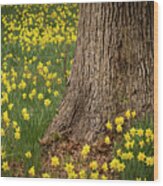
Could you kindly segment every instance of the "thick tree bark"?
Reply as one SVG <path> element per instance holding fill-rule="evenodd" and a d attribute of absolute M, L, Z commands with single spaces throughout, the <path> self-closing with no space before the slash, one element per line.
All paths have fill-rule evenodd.
<path fill-rule="evenodd" d="M 128 109 L 133 109 L 137 111 L 137 113 L 153 113 L 153 85 L 154 81 L 153 74 L 154 60 L 153 41 L 154 37 L 153 28 L 154 6 L 153 2 L 129 2 L 123 3 L 120 2 L 116 3 L 96 3 L 80 4 L 80 17 L 78 29 L 78 34 L 77 45 L 75 55 L 75 59 L 70 79 L 69 87 L 67 87 L 66 94 L 60 107 L 58 116 L 55 117 L 52 123 L 47 130 L 41 142 L 46 143 L 53 139 L 56 134 L 60 134 L 69 135 L 76 140 L 85 140 L 90 142 L 96 139 L 99 133 L 102 133 L 105 129 L 105 124 L 108 119 L 112 119 L 117 115 L 122 113 Z"/>

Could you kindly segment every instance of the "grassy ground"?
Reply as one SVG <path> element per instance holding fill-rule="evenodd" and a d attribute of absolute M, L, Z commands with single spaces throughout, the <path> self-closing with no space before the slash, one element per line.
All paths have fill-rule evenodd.
<path fill-rule="evenodd" d="M 106 128 L 106 135 L 99 139 L 99 142 L 93 146 L 85 144 L 77 144 L 72 141 L 61 141 L 49 152 L 45 151 L 41 154 L 41 149 L 38 141 L 42 136 L 49 123 L 57 113 L 58 106 L 62 99 L 67 79 L 69 77 L 76 43 L 78 18 L 78 5 L 74 4 L 63 4 L 61 5 L 31 5 L 9 6 L 2 6 L 2 109 L 2 124 L 1 128 L 2 144 L 2 176 L 9 176 L 48 177 L 72 178 L 111 179 L 153 179 L 153 120 L 148 117 L 142 121 L 138 121 L 135 111 L 126 111 L 123 116 L 117 116 L 114 121 L 108 121 Z M 139 154 L 140 152 L 146 154 Z"/>

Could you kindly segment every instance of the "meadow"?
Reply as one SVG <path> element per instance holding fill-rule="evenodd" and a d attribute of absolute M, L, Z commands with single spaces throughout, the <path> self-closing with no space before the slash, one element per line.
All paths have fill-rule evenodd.
<path fill-rule="evenodd" d="M 59 148 L 60 152 L 56 151 L 46 153 L 46 158 L 42 157 L 42 150 L 39 141 L 50 123 L 58 112 L 58 108 L 63 98 L 67 82 L 71 72 L 76 44 L 77 36 L 77 28 L 79 17 L 79 11 L 78 4 L 47 4 L 43 5 L 20 5 L 2 6 L 1 10 L 2 14 L 1 38 L 2 42 L 1 75 L 2 94 L 1 103 L 2 116 L 1 123 L 1 138 L 2 144 L 1 149 L 2 165 L 2 176 L 27 177 L 59 178 L 104 179 L 116 179 L 153 180 L 154 162 L 154 140 L 153 117 L 147 116 L 143 120 L 139 120 L 136 111 L 129 108 L 120 117 L 119 115 L 112 121 L 108 120 L 106 124 L 106 134 L 96 145 L 92 146 L 90 144 L 78 145 L 78 149 L 77 153 L 68 153 L 65 147 Z M 67 153 L 63 155 L 60 153 L 64 148 Z M 64 144 L 63 140 L 60 144 Z M 74 147 L 69 147 L 73 150 Z"/>

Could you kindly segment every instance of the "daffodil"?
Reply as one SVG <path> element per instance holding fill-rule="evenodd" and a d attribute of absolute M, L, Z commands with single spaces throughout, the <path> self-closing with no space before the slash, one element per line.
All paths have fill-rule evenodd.
<path fill-rule="evenodd" d="M 118 172 L 123 172 L 125 168 L 126 167 L 124 163 L 120 163 L 120 165 L 119 163 L 117 168 Z"/>
<path fill-rule="evenodd" d="M 62 84 L 62 82 L 61 78 L 59 78 L 58 77 L 57 82 L 58 85 Z"/>
<path fill-rule="evenodd" d="M 13 121 L 12 123 L 14 124 L 12 125 L 14 129 L 16 129 L 18 125 L 17 121 Z"/>
<path fill-rule="evenodd" d="M 90 153 L 90 146 L 87 144 L 86 143 L 83 147 L 82 152 L 81 150 L 81 154 L 84 158 L 85 157 Z"/>
<path fill-rule="evenodd" d="M 44 105 L 47 107 L 51 104 L 51 100 L 49 99 L 45 99 L 44 101 Z"/>
<path fill-rule="evenodd" d="M 138 156 L 137 157 L 138 161 L 143 161 L 141 162 L 145 161 L 146 156 L 144 152 L 139 152 Z"/>
<path fill-rule="evenodd" d="M 4 151 L 2 149 L 1 155 L 3 161 L 6 157 L 6 151 Z"/>
<path fill-rule="evenodd" d="M 119 163 L 120 165 L 120 160 L 116 158 L 114 158 L 110 163 L 110 168 L 114 170 L 117 170 L 118 168 Z"/>
<path fill-rule="evenodd" d="M 55 167 L 56 167 L 60 164 L 59 159 L 57 156 L 53 156 L 52 158 L 51 156 L 51 165 Z"/>
<path fill-rule="evenodd" d="M 75 166 L 71 163 L 66 163 L 65 167 L 64 168 L 67 173 L 69 173 L 73 171 L 74 167 Z"/>
<path fill-rule="evenodd" d="M 132 111 L 131 114 L 133 119 L 134 118 L 136 117 L 136 111 Z"/>
<path fill-rule="evenodd" d="M 35 176 L 35 167 L 33 166 L 28 170 L 28 174 L 33 177 Z"/>
<path fill-rule="evenodd" d="M 130 119 L 131 115 L 130 110 L 127 110 L 125 113 L 125 117 L 128 119 Z"/>
<path fill-rule="evenodd" d="M 151 129 L 149 127 L 147 130 L 146 128 L 145 135 L 147 138 L 152 136 L 153 133 Z"/>
<path fill-rule="evenodd" d="M 99 177 L 99 172 L 97 170 L 96 172 L 92 172 L 90 176 L 91 179 L 98 179 Z"/>
<path fill-rule="evenodd" d="M 16 132 L 15 131 L 14 136 L 16 140 L 20 140 L 21 136 L 20 132 Z"/>
<path fill-rule="evenodd" d="M 108 121 L 106 125 L 106 128 L 111 131 L 112 129 L 112 125 L 110 121 Z"/>
<path fill-rule="evenodd" d="M 104 162 L 102 166 L 102 170 L 105 172 L 109 171 L 108 170 L 108 166 L 106 162 Z"/>
<path fill-rule="evenodd" d="M 2 117 L 3 120 L 7 127 L 8 125 L 9 127 L 10 119 L 8 113 L 8 111 L 4 111 L 6 112 L 3 112 Z"/>
<path fill-rule="evenodd" d="M 117 133 L 121 133 L 123 129 L 121 125 L 120 124 L 116 126 L 116 129 Z"/>
<path fill-rule="evenodd" d="M 24 90 L 25 89 L 27 85 L 25 81 L 24 80 L 20 80 L 22 81 L 18 84 L 18 88 L 22 90 Z"/>
<path fill-rule="evenodd" d="M 5 136 L 5 131 L 2 127 L 0 133 L 2 137 Z"/>
<path fill-rule="evenodd" d="M 38 99 L 39 101 L 43 100 L 44 96 L 42 93 L 39 93 L 38 95 Z"/>
<path fill-rule="evenodd" d="M 8 109 L 11 110 L 12 110 L 12 109 L 14 105 L 15 104 L 11 103 L 8 105 Z"/>
<path fill-rule="evenodd" d="M 27 94 L 25 93 L 24 94 L 23 92 L 22 97 L 24 100 L 27 98 Z"/>
<path fill-rule="evenodd" d="M 139 141 L 139 144 L 140 148 L 143 148 L 145 144 L 144 140 L 140 140 L 142 141 Z"/>
<path fill-rule="evenodd" d="M 141 137 L 144 135 L 144 130 L 140 128 L 140 129 L 137 130 L 137 134 L 140 138 Z"/>
<path fill-rule="evenodd" d="M 133 152 L 129 152 L 125 153 L 122 153 L 121 156 L 120 156 L 122 160 L 130 160 L 134 158 Z"/>
<path fill-rule="evenodd" d="M 124 117 L 120 116 L 118 117 L 116 117 L 115 120 L 115 124 L 118 125 L 123 125 L 124 123 Z"/>
<path fill-rule="evenodd" d="M 122 150 L 121 149 L 117 149 L 116 154 L 118 155 L 116 156 L 121 156 L 122 152 Z"/>
<path fill-rule="evenodd" d="M 134 140 L 130 141 L 127 141 L 124 145 L 126 149 L 133 149 L 135 142 Z"/>
<path fill-rule="evenodd" d="M 68 172 L 68 178 L 71 179 L 76 179 L 78 175 L 74 172 L 76 171 L 70 171 L 72 172 Z"/>
<path fill-rule="evenodd" d="M 133 126 L 130 130 L 130 132 L 131 136 L 135 136 L 136 132 L 137 132 L 135 128 Z"/>
<path fill-rule="evenodd" d="M 6 161 L 2 163 L 2 168 L 5 172 L 10 170 L 9 166 L 7 161 Z"/>
<path fill-rule="evenodd" d="M 102 180 L 107 180 L 108 179 L 106 175 L 102 174 L 101 177 Z"/>
<path fill-rule="evenodd" d="M 80 179 L 85 179 L 86 177 L 86 171 L 82 169 L 81 171 L 80 169 L 79 175 Z"/>
<path fill-rule="evenodd" d="M 90 162 L 89 166 L 92 170 L 96 170 L 98 167 L 98 165 L 96 161 L 91 161 L 93 162 Z"/>
<path fill-rule="evenodd" d="M 42 173 L 42 177 L 45 178 L 50 178 L 50 175 L 49 174 L 45 172 L 46 173 Z"/>
<path fill-rule="evenodd" d="M 152 157 L 146 157 L 146 161 L 145 162 L 147 166 L 153 166 L 154 164 L 154 158 Z"/>
<path fill-rule="evenodd" d="M 59 94 L 59 92 L 58 91 L 54 91 L 54 95 L 56 98 Z"/>
<path fill-rule="evenodd" d="M 112 143 L 111 142 L 109 136 L 106 136 L 104 141 L 106 142 L 104 143 L 108 145 Z"/>
<path fill-rule="evenodd" d="M 27 110 L 27 108 L 23 108 L 22 111 L 22 113 L 23 119 L 28 121 L 30 118 L 30 116 Z"/>
<path fill-rule="evenodd" d="M 131 136 L 130 136 L 129 132 L 128 132 L 124 134 L 124 138 L 126 141 L 130 141 L 131 140 Z"/>
<path fill-rule="evenodd" d="M 25 156 L 28 160 L 29 159 L 33 156 L 32 155 L 31 151 L 27 151 L 25 154 Z"/>

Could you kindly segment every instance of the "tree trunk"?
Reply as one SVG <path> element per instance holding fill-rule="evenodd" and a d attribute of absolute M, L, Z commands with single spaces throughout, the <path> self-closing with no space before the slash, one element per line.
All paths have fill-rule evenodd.
<path fill-rule="evenodd" d="M 96 3 L 80 4 L 80 9 L 77 44 L 74 63 L 70 79 L 69 86 L 67 87 L 66 94 L 60 106 L 59 113 L 48 128 L 41 142 L 44 144 L 52 140 L 56 134 L 69 135 L 76 140 L 85 140 L 89 142 L 96 140 L 97 136 L 105 130 L 105 125 L 108 119 L 112 119 L 116 116 L 121 114 L 128 109 L 134 109 L 138 114 L 145 113 L 153 113 L 154 92 L 153 94 L 154 76 L 153 72 L 154 64 L 154 53 L 153 45 L 154 35 L 153 31 L 154 17 L 154 2 L 117 2 L 115 3 Z"/>

